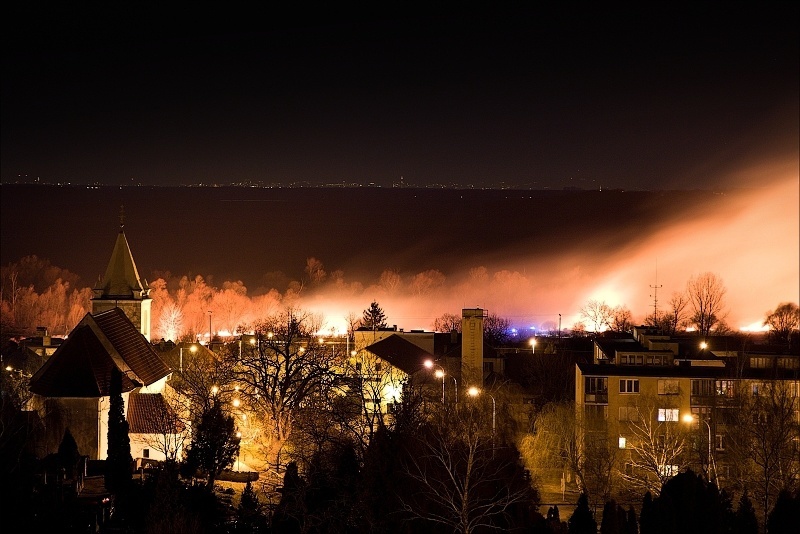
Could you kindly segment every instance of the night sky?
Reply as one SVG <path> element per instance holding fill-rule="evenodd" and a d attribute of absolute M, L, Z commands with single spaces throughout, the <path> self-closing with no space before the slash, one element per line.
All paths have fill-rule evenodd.
<path fill-rule="evenodd" d="M 648 3 L 647 8 L 572 4 L 565 8 L 529 9 L 413 10 L 382 2 L 380 11 L 308 8 L 289 11 L 203 11 L 195 5 L 185 11 L 132 4 L 91 11 L 71 3 L 49 8 L 7 2 L 3 8 L 2 143 L 1 182 L 14 182 L 21 175 L 52 182 L 160 185 L 237 182 L 390 185 L 401 180 L 410 185 L 457 184 L 481 187 L 670 189 L 760 185 L 765 175 L 741 173 L 743 169 L 775 165 L 796 170 L 798 154 L 798 3 Z"/>

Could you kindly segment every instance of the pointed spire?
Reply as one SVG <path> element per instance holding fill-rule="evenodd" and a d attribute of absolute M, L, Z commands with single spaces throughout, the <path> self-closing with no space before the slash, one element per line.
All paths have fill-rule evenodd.
<path fill-rule="evenodd" d="M 96 298 L 140 299 L 147 298 L 149 290 L 147 283 L 143 283 L 140 277 L 123 230 L 124 222 L 124 211 L 120 213 L 120 230 L 104 277 L 94 289 Z"/>

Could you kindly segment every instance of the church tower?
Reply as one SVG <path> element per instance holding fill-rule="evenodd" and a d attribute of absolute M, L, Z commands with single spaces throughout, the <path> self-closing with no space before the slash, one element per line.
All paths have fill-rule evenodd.
<path fill-rule="evenodd" d="M 93 315 L 116 307 L 120 308 L 146 339 L 150 342 L 151 300 L 149 296 L 149 287 L 146 281 L 141 281 L 124 232 L 124 220 L 121 214 L 120 219 L 120 228 L 110 260 L 104 276 L 93 289 L 92 310 Z"/>

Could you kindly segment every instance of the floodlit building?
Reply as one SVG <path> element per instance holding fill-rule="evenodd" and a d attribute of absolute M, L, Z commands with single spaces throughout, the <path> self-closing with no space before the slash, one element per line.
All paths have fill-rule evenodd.
<path fill-rule="evenodd" d="M 147 434 L 152 432 L 159 412 L 152 407 L 165 407 L 162 394 L 171 369 L 160 357 L 149 342 L 150 324 L 150 301 L 146 282 L 141 281 L 121 225 L 105 276 L 94 290 L 91 313 L 87 314 L 33 375 L 30 382 L 30 388 L 46 429 L 44 453 L 55 452 L 67 427 L 76 439 L 80 453 L 92 459 L 105 459 L 107 454 L 108 414 L 110 406 L 110 387 L 112 370 L 116 368 L 122 375 L 122 395 L 130 425 L 133 431 L 132 452 L 134 457 L 149 454 Z"/>
<path fill-rule="evenodd" d="M 687 439 L 691 446 L 685 458 L 690 458 L 690 463 L 700 463 L 703 470 L 722 483 L 730 470 L 727 454 L 729 432 L 734 432 L 742 414 L 736 412 L 771 385 L 786 392 L 793 399 L 795 424 L 800 423 L 799 382 L 800 356 L 732 350 L 724 338 L 710 338 L 701 345 L 696 338 L 675 338 L 659 335 L 643 327 L 636 327 L 632 336 L 595 339 L 593 362 L 576 364 L 575 396 L 577 417 L 581 424 L 582 440 L 604 439 L 619 449 L 619 468 L 630 477 L 638 476 L 636 466 L 642 462 L 637 456 L 642 448 L 668 448 L 670 438 Z M 675 473 L 679 466 L 669 462 L 658 467 L 665 473 Z M 669 451 L 660 450 L 663 459 L 669 457 Z"/>

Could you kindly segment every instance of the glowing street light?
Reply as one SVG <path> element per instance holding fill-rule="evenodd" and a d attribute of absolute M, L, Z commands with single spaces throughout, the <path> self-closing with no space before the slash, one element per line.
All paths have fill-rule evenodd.
<path fill-rule="evenodd" d="M 180 347 L 179 367 L 181 374 L 183 371 L 183 353 L 184 347 Z M 189 349 L 194 354 L 197 350 L 197 346 L 193 344 L 192 344 Z"/>
<path fill-rule="evenodd" d="M 536 338 L 534 337 L 530 339 L 529 343 L 532 348 L 532 353 L 535 354 Z"/>
<path fill-rule="evenodd" d="M 440 365 L 436 364 L 431 360 L 426 360 L 423 364 L 426 368 L 431 369 L 435 366 L 439 368 L 434 373 L 436 377 L 441 379 L 442 383 L 442 403 L 445 404 L 445 373 L 444 369 Z"/>
<path fill-rule="evenodd" d="M 712 449 L 712 433 L 710 423 L 705 419 L 699 417 L 699 414 L 695 416 L 691 414 L 687 414 L 683 416 L 683 421 L 688 424 L 690 424 L 701 421 L 706 425 L 708 432 L 708 455 L 707 459 L 708 465 L 708 475 L 710 481 L 711 475 L 713 462 Z M 716 479 L 716 476 L 713 477 Z M 713 481 L 716 483 L 716 480 Z"/>

